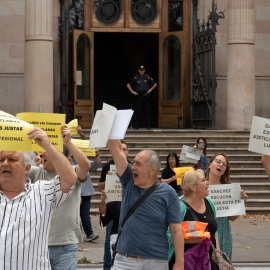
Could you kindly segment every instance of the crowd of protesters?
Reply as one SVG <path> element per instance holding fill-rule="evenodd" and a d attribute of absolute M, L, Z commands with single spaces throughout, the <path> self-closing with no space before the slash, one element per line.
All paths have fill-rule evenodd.
<path fill-rule="evenodd" d="M 200 137 L 193 148 L 202 149 L 201 158 L 194 170 L 186 172 L 182 178 L 182 186 L 177 186 L 174 168 L 180 166 L 177 154 L 173 152 L 168 154 L 166 166 L 162 173 L 161 183 L 157 180 L 160 169 L 160 159 L 156 152 L 146 148 L 137 154 L 132 162 L 128 161 L 128 147 L 125 142 L 118 140 L 109 140 L 108 143 L 113 159 L 104 166 L 103 178 L 110 173 L 110 164 L 114 164 L 122 186 L 122 203 L 106 205 L 105 179 L 100 181 L 98 189 L 102 192 L 99 210 L 102 223 L 110 228 L 107 233 L 112 245 L 104 269 L 111 269 L 114 257 L 113 270 L 146 269 L 184 269 L 184 252 L 200 243 L 208 236 L 215 247 L 225 252 L 231 260 L 232 254 L 232 238 L 229 221 L 235 221 L 239 216 L 217 218 L 213 202 L 209 197 L 208 185 L 230 184 L 230 164 L 226 154 L 220 153 L 212 156 L 208 163 L 206 138 Z M 86 241 L 90 242 L 99 238 L 92 230 L 90 214 L 91 197 L 94 193 L 90 175 L 91 168 L 95 171 L 101 164 L 98 148 L 94 162 L 89 160 L 83 152 L 72 143 L 70 131 L 66 125 L 61 128 L 62 135 L 65 145 L 63 155 L 52 145 L 45 131 L 35 127 L 28 133 L 29 137 L 45 150 L 41 155 L 35 154 L 36 166 L 31 166 L 31 152 L 0 151 L 0 269 L 55 269 L 75 270 L 77 266 L 77 255 L 78 243 L 82 241 L 81 224 L 86 234 Z M 183 231 L 183 223 L 196 221 L 208 223 L 203 236 L 189 238 Z M 262 162 L 270 178 L 270 157 L 263 155 Z M 218 269 L 211 257 L 212 249 L 209 249 L 211 268 Z M 246 201 L 248 197 L 245 191 L 241 190 L 240 197 Z M 83 133 L 79 127 L 79 134 Z"/>

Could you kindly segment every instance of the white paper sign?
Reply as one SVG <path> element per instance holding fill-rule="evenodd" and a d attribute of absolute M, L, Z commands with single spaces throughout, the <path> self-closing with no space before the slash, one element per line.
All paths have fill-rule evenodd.
<path fill-rule="evenodd" d="M 246 213 L 245 211 L 245 207 L 244 200 L 241 199 L 241 193 L 240 195 L 241 189 L 240 184 L 223 184 L 221 185 L 210 185 L 209 188 L 209 196 L 213 201 L 215 206 L 216 212 L 216 216 L 219 217 L 225 217 L 229 216 L 242 215 Z"/>
<path fill-rule="evenodd" d="M 105 187 L 106 197 L 107 197 L 105 201 L 106 203 L 114 201 L 122 201 L 122 185 L 121 185 L 119 177 L 115 174 L 111 175 L 107 174 L 106 176 L 105 183 Z"/>
<path fill-rule="evenodd" d="M 253 118 L 250 135 L 249 146 L 248 150 L 252 152 L 268 155 L 270 155 L 270 119 L 263 118 L 255 116 L 253 116 Z"/>
<path fill-rule="evenodd" d="M 113 174 L 117 174 L 116 167 L 116 165 L 112 164 L 110 164 L 110 170 L 112 173 Z"/>
<path fill-rule="evenodd" d="M 100 110 L 96 111 L 96 113 L 92 127 L 90 135 L 89 146 L 89 148 L 97 148 L 106 147 L 113 123 L 117 110 L 116 108 L 105 103 L 103 103 L 103 107 L 102 110 Z"/>
<path fill-rule="evenodd" d="M 119 110 L 118 112 L 116 108 L 105 103 L 103 103 L 103 109 L 97 111 L 94 120 L 90 135 L 89 148 L 97 148 L 106 147 L 108 139 L 122 139 L 125 137 L 126 131 L 130 122 L 133 112 L 132 110 Z"/>
<path fill-rule="evenodd" d="M 180 160 L 184 161 L 184 162 L 196 164 L 198 163 L 198 159 L 190 158 L 187 157 L 187 153 L 189 150 L 189 148 L 190 150 L 189 154 L 190 152 L 191 154 L 191 151 L 193 148 L 194 151 L 193 147 L 189 147 L 190 146 L 183 145 L 182 147 L 182 151 L 180 155 Z M 197 148 L 196 151 L 200 151 L 202 150 L 197 150 Z M 200 160 L 200 155 L 199 158 Z M 190 148 L 192 148 L 192 149 L 191 149 Z"/>
<path fill-rule="evenodd" d="M 186 153 L 186 157 L 192 159 L 194 159 L 198 161 L 200 158 L 202 151 L 202 150 L 192 148 L 194 147 L 189 147 Z"/>
<path fill-rule="evenodd" d="M 118 110 L 115 117 L 109 139 L 123 139 L 125 136 L 126 132 L 134 111 L 130 109 L 128 110 Z"/>

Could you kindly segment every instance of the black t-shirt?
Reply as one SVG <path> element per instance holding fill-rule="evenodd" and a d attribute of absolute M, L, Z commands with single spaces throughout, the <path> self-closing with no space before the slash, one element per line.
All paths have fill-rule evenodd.
<path fill-rule="evenodd" d="M 106 213 L 104 217 L 103 218 L 101 214 L 100 217 L 100 219 L 104 227 L 112 220 L 114 221 L 113 224 L 110 234 L 118 234 L 119 220 L 120 213 L 121 203 L 120 201 L 113 201 L 115 202 L 110 202 L 106 204 Z"/>
<path fill-rule="evenodd" d="M 103 165 L 103 166 L 100 179 L 99 182 L 105 182 L 107 173 L 108 173 L 109 170 L 110 172 L 110 165 L 114 165 L 114 163 L 115 165 L 114 160 L 111 160 L 109 161 Z M 129 164 L 132 164 L 132 162 L 128 160 L 127 160 Z"/>
<path fill-rule="evenodd" d="M 216 246 L 215 234 L 218 226 L 215 218 L 213 210 L 208 200 L 206 199 L 204 199 L 206 207 L 206 209 L 205 213 L 201 214 L 197 212 L 192 208 L 193 211 L 200 222 L 203 222 L 208 223 L 208 224 L 205 230 L 206 231 L 210 232 L 211 238 L 210 238 L 214 246 Z M 193 221 L 195 220 L 192 215 L 190 211 L 187 206 L 187 211 L 185 217 L 184 216 L 184 221 Z M 185 244 L 185 251 L 195 245 L 193 244 Z"/>
<path fill-rule="evenodd" d="M 109 161 L 103 165 L 103 166 L 100 179 L 99 182 L 105 182 L 106 178 L 107 172 L 110 171 L 110 167 L 111 163 L 112 165 L 116 164 L 114 162 L 114 160 L 111 160 Z"/>
<path fill-rule="evenodd" d="M 161 178 L 164 179 L 168 179 L 174 176 L 175 174 L 175 172 L 169 167 L 165 167 L 162 172 L 162 174 Z M 168 184 L 171 185 L 176 191 L 180 191 L 181 190 L 181 186 L 179 185 L 177 185 L 177 180 L 173 181 Z"/>

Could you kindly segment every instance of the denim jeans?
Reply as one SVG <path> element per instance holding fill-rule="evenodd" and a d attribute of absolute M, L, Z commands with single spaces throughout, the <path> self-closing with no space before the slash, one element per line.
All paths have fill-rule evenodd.
<path fill-rule="evenodd" d="M 91 198 L 91 196 L 82 196 L 81 199 L 82 199 L 80 207 L 80 215 L 83 228 L 86 235 L 88 236 L 92 234 L 94 234 L 93 233 L 90 216 Z"/>
<path fill-rule="evenodd" d="M 168 261 L 166 260 L 145 259 L 140 259 L 128 257 L 124 255 L 117 253 L 115 258 L 113 270 L 152 270 L 154 269 L 157 270 L 168 270 Z"/>
<path fill-rule="evenodd" d="M 77 268 L 77 253 L 78 245 L 76 244 L 69 244 L 71 245 L 53 246 L 49 246 L 49 255 L 50 259 L 51 267 L 52 270 L 64 270 L 62 269 L 69 270 L 76 270 Z"/>
<path fill-rule="evenodd" d="M 112 220 L 107 224 L 106 229 L 106 235 L 104 249 L 104 266 L 109 267 L 107 266 L 111 266 L 111 260 L 110 243 L 110 234 L 113 223 L 113 220 Z"/>

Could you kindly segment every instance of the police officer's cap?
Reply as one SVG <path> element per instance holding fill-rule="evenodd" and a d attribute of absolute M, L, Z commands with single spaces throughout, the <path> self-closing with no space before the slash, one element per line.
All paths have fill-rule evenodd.
<path fill-rule="evenodd" d="M 138 70 L 142 70 L 146 68 L 145 67 L 144 65 L 140 65 L 138 68 Z"/>

